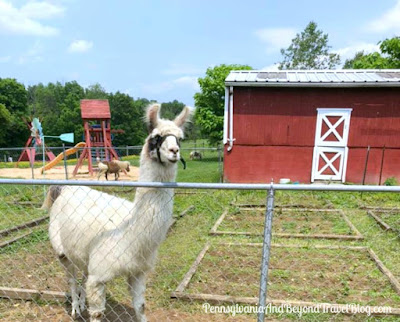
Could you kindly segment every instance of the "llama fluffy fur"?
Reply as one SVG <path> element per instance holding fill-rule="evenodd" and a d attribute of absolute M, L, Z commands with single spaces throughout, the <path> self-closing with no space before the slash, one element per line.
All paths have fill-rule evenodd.
<path fill-rule="evenodd" d="M 78 286 L 75 276 L 75 267 L 83 271 L 87 277 L 86 286 L 91 321 L 100 321 L 105 308 L 105 283 L 118 276 L 127 275 L 130 292 L 133 299 L 132 304 L 135 313 L 134 321 L 146 321 L 144 310 L 145 274 L 154 267 L 158 247 L 165 238 L 172 219 L 174 189 L 138 188 L 133 203 L 86 187 L 64 186 L 56 197 L 49 192 L 43 206 L 50 209 L 50 223 L 49 232 L 51 243 L 61 262 L 66 269 L 72 295 L 72 316 L 80 315 L 85 303 L 85 289 Z M 179 116 L 173 121 L 159 119 L 159 104 L 154 104 L 148 108 L 147 113 L 150 134 L 141 153 L 139 176 L 139 181 L 174 181 L 176 176 L 177 162 L 180 158 L 178 143 L 175 137 L 169 135 L 160 148 L 161 164 L 155 151 L 149 151 L 148 140 L 158 135 L 164 136 L 170 134 L 180 138 L 184 137 L 182 129 L 189 115 L 189 110 L 186 106 Z"/>

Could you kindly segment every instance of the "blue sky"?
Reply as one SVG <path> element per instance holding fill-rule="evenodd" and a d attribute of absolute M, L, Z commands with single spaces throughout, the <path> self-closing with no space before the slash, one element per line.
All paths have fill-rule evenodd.
<path fill-rule="evenodd" d="M 99 82 L 108 91 L 119 91 L 127 93 L 135 98 L 142 97 L 164 102 L 176 99 L 193 106 L 193 94 L 198 91 L 197 78 L 203 76 L 208 67 L 224 63 L 247 64 L 257 69 L 272 68 L 281 58 L 279 49 L 288 46 L 295 34 L 302 31 L 311 19 L 329 36 L 331 49 L 341 54 L 343 60 L 353 56 L 355 52 L 363 49 L 368 52 L 376 51 L 378 41 L 400 35 L 400 0 L 353 0 L 319 1 L 309 0 L 261 1 L 253 0 L 245 1 L 205 0 L 201 1 L 179 0 L 154 1 L 128 0 L 122 1 L 66 0 L 52 1 L 0 0 L 0 78 L 11 77 L 27 85 L 52 82 L 77 80 L 83 87 Z"/>

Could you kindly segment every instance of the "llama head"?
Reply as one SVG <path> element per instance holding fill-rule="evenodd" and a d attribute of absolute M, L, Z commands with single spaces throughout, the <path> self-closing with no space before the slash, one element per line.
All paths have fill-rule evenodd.
<path fill-rule="evenodd" d="M 184 135 L 183 129 L 190 116 L 190 110 L 186 105 L 180 114 L 172 121 L 159 118 L 160 104 L 153 104 L 148 107 L 146 115 L 147 124 L 148 124 L 149 135 L 146 141 L 149 157 L 154 160 L 166 166 L 175 164 L 177 161 L 181 160 L 180 153 L 180 141 L 183 139 Z"/>

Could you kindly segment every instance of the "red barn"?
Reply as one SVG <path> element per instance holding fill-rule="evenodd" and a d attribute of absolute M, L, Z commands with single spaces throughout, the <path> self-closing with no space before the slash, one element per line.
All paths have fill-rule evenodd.
<path fill-rule="evenodd" d="M 225 111 L 224 120 L 224 177 L 226 182 L 270 182 L 272 178 L 277 183 L 282 177 L 303 183 L 325 180 L 359 183 L 363 181 L 365 168 L 365 183 L 374 184 L 382 183 L 389 177 L 400 178 L 400 70 L 293 70 L 273 72 L 254 71 L 232 71 L 226 79 Z"/>

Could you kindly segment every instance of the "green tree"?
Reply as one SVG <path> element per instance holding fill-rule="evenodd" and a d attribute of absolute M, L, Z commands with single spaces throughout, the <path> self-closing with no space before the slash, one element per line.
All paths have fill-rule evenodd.
<path fill-rule="evenodd" d="M 364 51 L 358 51 L 353 58 L 349 59 L 346 60 L 343 66 L 344 69 L 353 69 L 354 67 L 354 63 L 359 60 L 364 56 Z"/>
<path fill-rule="evenodd" d="M 163 118 L 172 120 L 173 119 L 181 112 L 185 105 L 185 104 L 176 100 L 174 100 L 174 101 L 161 104 L 161 117 Z"/>
<path fill-rule="evenodd" d="M 0 103 L 0 124 L 2 124 L 0 131 L 0 147 L 4 147 L 8 145 L 7 142 L 7 130 L 5 129 L 9 129 L 12 121 L 12 116 L 10 112 L 6 107 L 5 105 Z"/>
<path fill-rule="evenodd" d="M 0 132 L 0 144 L 3 146 L 14 147 L 23 146 L 29 134 L 29 132 L 22 118 L 28 115 L 27 92 L 25 86 L 13 79 L 8 78 L 4 79 L 0 79 L 0 121 L 1 125 Z"/>
<path fill-rule="evenodd" d="M 48 135 L 57 135 L 62 133 L 73 132 L 77 141 L 81 141 L 83 133 L 83 126 L 81 118 L 80 105 L 80 100 L 84 98 L 85 90 L 75 81 L 64 83 L 50 83 L 47 85 L 39 84 L 28 88 L 29 98 L 29 104 L 32 116 L 39 118 L 42 124 L 44 133 Z M 61 141 L 49 139 L 46 141 L 51 145 L 53 144 L 58 145 Z"/>
<path fill-rule="evenodd" d="M 279 69 L 329 69 L 333 68 L 340 63 L 340 56 L 337 54 L 328 52 L 331 47 L 328 44 L 328 34 L 323 34 L 323 31 L 317 29 L 317 25 L 315 22 L 311 21 L 301 33 L 296 35 L 291 44 L 287 49 L 281 49 L 281 53 L 284 61 L 280 62 Z"/>
<path fill-rule="evenodd" d="M 88 99 L 107 99 L 109 94 L 106 91 L 99 83 L 96 83 L 92 85 L 85 89 L 85 98 Z"/>
<path fill-rule="evenodd" d="M 171 119 L 171 120 L 175 118 L 182 110 L 185 106 L 185 104 L 177 100 L 173 100 L 175 101 L 164 103 L 162 103 L 161 112 L 161 116 L 162 118 Z M 195 119 L 193 119 L 185 125 L 185 139 L 190 140 L 194 140 L 199 138 L 199 134 L 198 126 Z"/>
<path fill-rule="evenodd" d="M 200 87 L 200 91 L 194 95 L 195 105 L 196 106 L 195 121 L 200 128 L 201 134 L 208 139 L 210 144 L 216 144 L 222 140 L 224 111 L 225 83 L 225 79 L 232 70 L 251 70 L 252 68 L 246 65 L 228 65 L 222 64 L 212 68 L 208 68 L 206 72 L 206 77 L 198 79 Z"/>
<path fill-rule="evenodd" d="M 73 132 L 75 137 L 76 142 L 83 141 L 83 131 L 84 133 L 82 118 L 81 120 L 80 100 L 84 98 L 84 90 L 78 83 L 74 81 L 75 82 L 69 82 L 64 85 L 65 94 L 62 101 L 58 103 L 60 114 L 56 124 L 55 135 L 66 133 Z M 58 145 L 61 142 L 57 140 L 58 141 L 53 142 Z M 45 123 L 46 127 L 49 125 Z"/>
<path fill-rule="evenodd" d="M 379 44 L 380 52 L 376 52 L 368 54 L 361 52 L 356 53 L 354 57 L 345 61 L 343 68 L 347 69 L 351 68 L 356 69 L 395 69 L 400 68 L 400 37 L 394 37 L 394 38 L 382 40 Z"/>
<path fill-rule="evenodd" d="M 117 92 L 114 94 L 109 94 L 109 100 L 112 118 L 111 121 L 111 125 L 113 129 L 121 129 L 125 131 L 125 133 L 115 135 L 113 142 L 113 146 L 132 145 L 142 145 L 147 134 L 147 131 L 143 119 L 145 107 L 150 103 L 147 99 L 141 99 L 135 100 L 127 94 Z"/>

